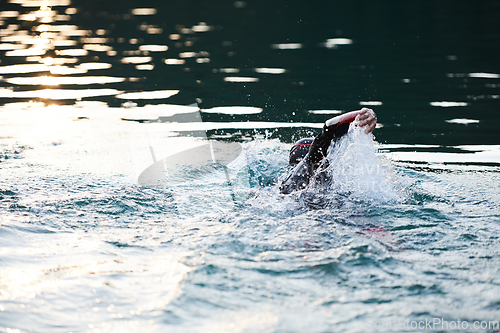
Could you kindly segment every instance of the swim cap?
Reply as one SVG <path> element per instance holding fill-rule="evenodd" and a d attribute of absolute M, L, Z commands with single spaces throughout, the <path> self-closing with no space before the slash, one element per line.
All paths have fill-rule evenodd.
<path fill-rule="evenodd" d="M 292 148 L 291 147 L 289 158 L 289 164 L 292 165 L 298 164 L 305 156 L 309 151 L 309 149 L 314 139 L 310 138 L 306 138 L 300 140 L 296 142 Z"/>

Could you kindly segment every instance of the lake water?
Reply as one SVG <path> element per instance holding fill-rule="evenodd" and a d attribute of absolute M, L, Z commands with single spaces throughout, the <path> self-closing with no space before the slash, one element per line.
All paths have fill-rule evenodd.
<path fill-rule="evenodd" d="M 500 318 L 500 139 L 497 128 L 500 118 L 500 3 L 496 1 L 253 1 L 194 1 L 0 0 L 0 332 L 263 332 L 498 331 Z M 288 150 L 296 139 L 315 135 L 329 117 L 366 106 L 376 111 L 379 123 L 373 138 L 354 128 L 329 153 L 333 182 L 289 195 L 280 195 L 275 183 L 287 170 Z"/>

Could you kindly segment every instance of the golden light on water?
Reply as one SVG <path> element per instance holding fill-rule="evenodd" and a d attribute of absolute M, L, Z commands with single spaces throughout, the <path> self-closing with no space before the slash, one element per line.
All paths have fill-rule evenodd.
<path fill-rule="evenodd" d="M 127 79 L 118 77 L 96 76 L 72 77 L 60 77 L 42 76 L 37 77 L 18 77 L 5 79 L 6 82 L 17 85 L 47 85 L 51 86 L 66 85 L 82 85 L 99 84 L 116 83 L 125 81 Z"/>
<path fill-rule="evenodd" d="M 139 36 L 131 35 L 126 38 L 110 38 L 111 29 L 102 27 L 92 30 L 69 22 L 72 16 L 80 11 L 72 6 L 61 10 L 61 6 L 70 6 L 71 0 L 12 0 L 8 2 L 30 9 L 26 11 L 0 11 L 0 20 L 15 18 L 19 21 L 32 22 L 33 26 L 28 28 L 21 24 L 8 24 L 0 30 L 0 49 L 12 60 L 0 63 L 0 75 L 5 75 L 3 81 L 14 86 L 0 88 L 0 97 L 18 99 L 30 98 L 48 100 L 65 100 L 114 95 L 119 99 L 127 98 L 136 99 L 163 99 L 175 94 L 177 90 L 161 90 L 146 92 L 123 92 L 116 89 L 90 89 L 80 90 L 75 86 L 113 84 L 127 81 L 136 82 L 142 78 L 125 78 L 114 76 L 85 75 L 90 71 L 111 69 L 112 64 L 100 60 L 101 55 L 105 57 L 119 56 L 117 61 L 139 72 L 157 70 L 153 56 L 170 51 L 173 46 L 156 43 L 146 43 Z M 184 65 L 189 61 L 201 64 L 207 64 L 211 61 L 209 52 L 191 49 L 197 39 L 187 39 L 182 45 L 190 48 L 178 51 L 177 57 L 170 55 L 160 61 L 166 65 Z M 202 21 L 189 27 L 176 26 L 177 31 L 182 34 L 167 34 L 169 40 L 178 40 L 184 38 L 183 34 L 208 33 L 216 28 Z M 157 14 L 157 9 L 138 7 L 121 17 L 126 20 L 132 20 L 134 16 L 145 17 Z M 164 33 L 163 28 L 143 21 L 136 27 L 138 31 L 150 35 L 160 35 Z M 225 78 L 230 82 L 256 82 L 259 78 Z M 120 44 L 127 43 L 134 48 L 117 51 L 114 47 L 115 42 Z M 62 87 L 60 89 L 25 90 L 30 86 Z M 282 69 L 264 69 L 255 70 L 259 73 L 282 73 Z M 25 61 L 18 61 L 23 56 Z"/>
<path fill-rule="evenodd" d="M 70 6 L 70 0 L 47 0 L 41 1 L 11 0 L 8 2 L 30 8 L 37 7 L 39 9 L 23 13 L 16 11 L 0 11 L 0 18 L 15 18 L 19 21 L 40 22 L 29 30 L 22 30 L 22 26 L 17 24 L 9 24 L 6 29 L 0 29 L 0 50 L 5 50 L 5 56 L 14 58 L 25 57 L 27 62 L 36 62 L 40 64 L 29 64 L 16 61 L 6 62 L 0 66 L 0 75 L 22 74 L 17 77 L 6 77 L 4 81 L 15 86 L 23 86 L 36 85 L 45 86 L 109 84 L 123 82 L 126 78 L 105 76 L 96 76 L 74 77 L 75 74 L 85 74 L 90 70 L 102 70 L 111 68 L 112 64 L 95 62 L 80 61 L 91 52 L 105 52 L 109 55 L 115 52 L 111 46 L 103 44 L 108 42 L 108 38 L 101 36 L 106 34 L 106 30 L 100 29 L 95 33 L 100 37 L 92 37 L 92 30 L 80 29 L 77 25 L 67 24 L 52 24 L 56 21 L 68 21 L 72 15 L 77 13 L 77 8 L 67 8 L 62 14 L 57 6 Z M 37 98 L 53 100 L 68 99 L 74 98 L 79 99 L 89 96 L 119 95 L 120 91 L 113 89 L 91 89 L 79 90 L 75 89 L 18 91 L 10 88 L 1 88 L 0 96 L 4 98 Z M 78 43 L 77 37 L 84 44 L 81 48 L 75 47 Z M 43 74 L 38 76 L 30 76 L 31 72 Z M 166 48 L 156 49 L 151 49 L 155 51 Z"/>
<path fill-rule="evenodd" d="M 45 57 L 47 58 L 42 59 L 42 61 L 45 65 L 49 66 L 53 65 L 55 61 L 54 58 L 50 57 Z"/>
<path fill-rule="evenodd" d="M 10 89 L 4 89 L 0 88 L 0 98 L 25 98 L 29 99 L 34 98 L 56 100 L 76 100 L 88 97 L 109 96 L 114 96 L 122 93 L 118 90 L 114 89 L 47 89 L 27 91 L 14 91 Z"/>

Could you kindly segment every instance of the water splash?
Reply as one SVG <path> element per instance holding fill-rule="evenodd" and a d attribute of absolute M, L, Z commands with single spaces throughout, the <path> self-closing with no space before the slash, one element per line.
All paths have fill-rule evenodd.
<path fill-rule="evenodd" d="M 377 152 L 379 151 L 378 145 L 373 139 L 373 135 L 364 133 L 364 129 L 352 124 L 348 133 L 335 144 L 329 147 L 327 158 L 329 165 L 324 172 L 328 175 L 330 180 L 327 185 L 329 196 L 346 196 L 355 201 L 378 203 L 401 202 L 404 198 L 404 192 L 405 186 L 404 182 L 396 172 L 390 161 Z"/>
<path fill-rule="evenodd" d="M 257 187 L 268 186 L 276 183 L 278 175 L 286 168 L 287 164 L 286 154 L 289 146 L 282 144 L 276 139 L 270 139 L 260 140 L 244 143 L 242 147 L 242 154 L 233 162 L 228 167 L 232 170 L 241 173 L 251 187 Z"/>
<path fill-rule="evenodd" d="M 233 181 L 233 185 L 241 184 L 242 177 L 246 179 L 244 187 L 249 186 L 246 191 L 250 199 L 247 203 L 253 208 L 265 215 L 278 215 L 284 217 L 291 217 L 297 214 L 305 213 L 311 209 L 315 210 L 320 209 L 334 210 L 340 215 L 345 217 L 355 215 L 357 210 L 355 206 L 360 203 L 382 205 L 401 202 L 406 198 L 406 190 L 408 186 L 402 176 L 396 172 L 391 162 L 378 152 L 378 144 L 373 140 L 373 136 L 365 134 L 362 129 L 353 125 L 346 136 L 330 147 L 327 156 L 329 167 L 323 169 L 304 191 L 298 191 L 288 195 L 280 195 L 277 185 L 279 176 L 286 173 L 288 146 L 276 140 L 258 140 L 244 144 L 241 156 L 228 166 L 231 170 L 239 175 Z"/>

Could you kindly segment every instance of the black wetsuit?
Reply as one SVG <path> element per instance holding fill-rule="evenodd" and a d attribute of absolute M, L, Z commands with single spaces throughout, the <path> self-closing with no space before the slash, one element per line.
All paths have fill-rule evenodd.
<path fill-rule="evenodd" d="M 296 144 L 292 149 L 290 153 L 290 163 L 298 162 L 295 168 L 292 169 L 281 182 L 279 187 L 282 194 L 288 194 L 296 190 L 304 189 L 309 184 L 310 180 L 315 174 L 319 166 L 328 167 L 327 161 L 321 163 L 327 154 L 328 149 L 331 143 L 336 141 L 348 131 L 350 123 L 355 118 L 342 119 L 342 115 L 331 119 L 326 122 L 321 132 L 312 140 L 307 141 L 303 139 Z M 300 158 L 296 155 L 301 155 Z M 306 148 L 309 146 L 308 151 Z"/>

